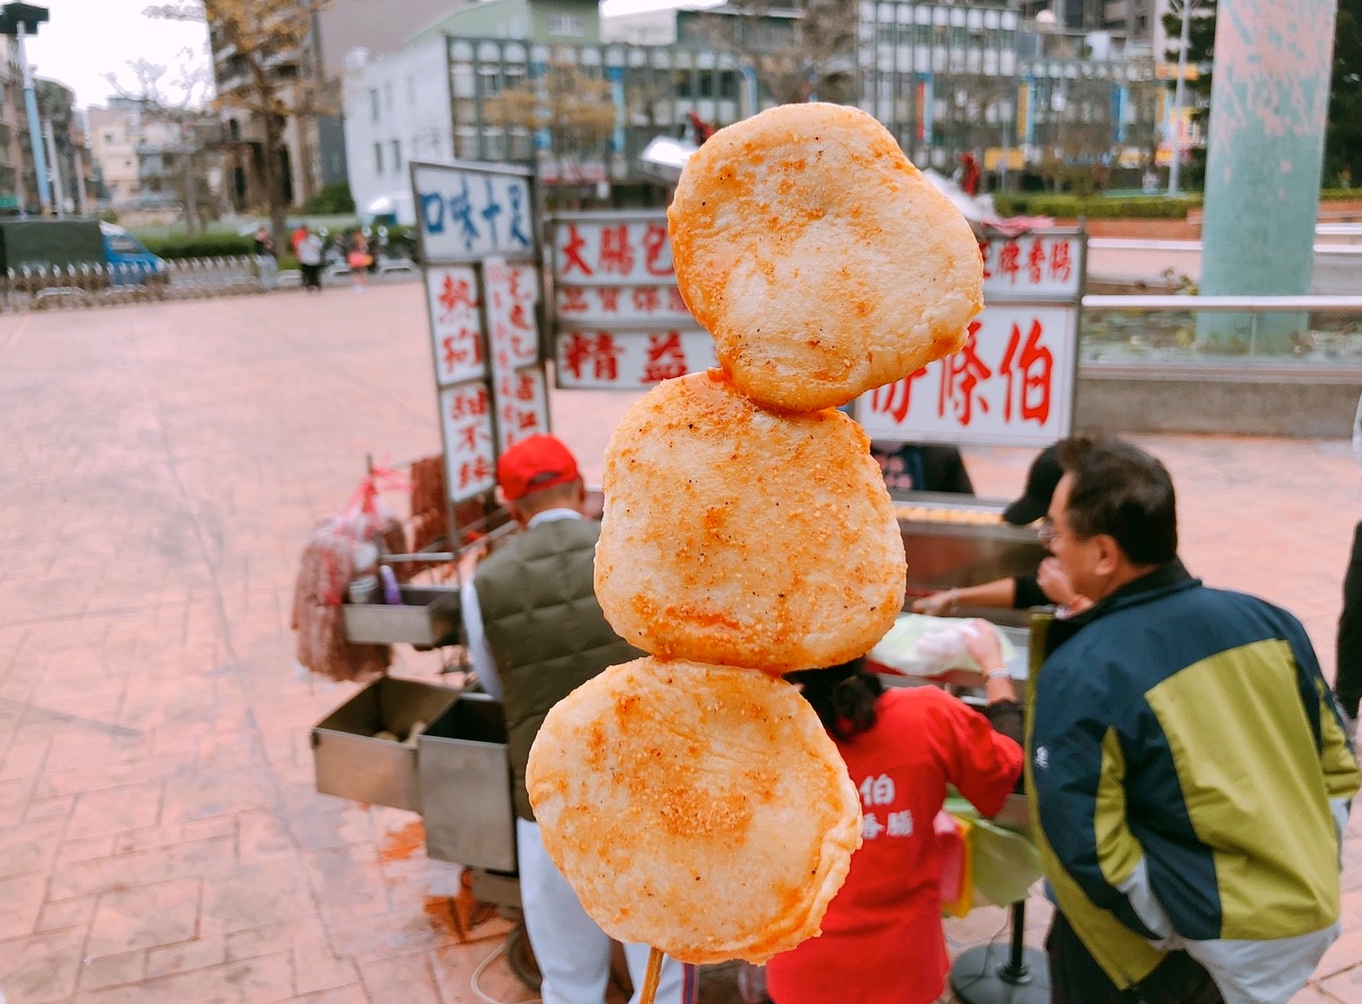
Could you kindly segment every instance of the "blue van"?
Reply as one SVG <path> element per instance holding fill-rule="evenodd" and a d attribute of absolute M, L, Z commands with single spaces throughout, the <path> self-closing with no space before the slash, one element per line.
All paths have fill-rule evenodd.
<path fill-rule="evenodd" d="M 23 273 L 58 273 L 89 266 L 100 266 L 112 286 L 140 285 L 159 286 L 169 282 L 169 272 L 164 260 L 150 252 L 122 227 L 96 220 L 56 219 L 2 219 L 0 223 L 0 269 Z"/>
<path fill-rule="evenodd" d="M 106 265 L 112 266 L 111 285 L 145 284 L 149 286 L 166 284 L 169 280 L 168 267 L 164 260 L 151 252 L 123 227 L 102 221 L 99 225 L 104 244 Z"/>

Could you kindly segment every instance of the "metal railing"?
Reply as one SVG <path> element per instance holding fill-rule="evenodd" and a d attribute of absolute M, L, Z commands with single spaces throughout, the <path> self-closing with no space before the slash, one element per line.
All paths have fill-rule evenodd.
<path fill-rule="evenodd" d="M 214 298 L 265 292 L 258 263 L 253 256 L 223 256 L 168 260 L 160 271 L 137 265 L 82 264 L 56 268 L 14 268 L 0 276 L 0 312 L 75 309 L 130 303 Z M 372 278 L 380 282 L 420 277 L 419 268 L 404 259 L 383 259 Z M 302 282 L 299 272 L 287 269 L 275 275 L 274 288 L 298 287 Z M 349 268 L 325 270 L 323 284 L 350 284 Z"/>
<path fill-rule="evenodd" d="M 1304 367 L 1318 367 L 1326 380 L 1328 372 L 1354 372 L 1362 366 L 1362 295 L 1250 296 L 1136 295 L 1090 295 L 1083 296 L 1080 352 L 1083 362 L 1130 364 L 1207 363 L 1286 367 L 1298 372 Z M 1200 314 L 1242 315 L 1247 337 L 1222 340 L 1203 337 L 1196 320 Z M 1286 334 L 1279 329 L 1269 338 L 1259 336 L 1265 318 L 1284 315 Z"/>

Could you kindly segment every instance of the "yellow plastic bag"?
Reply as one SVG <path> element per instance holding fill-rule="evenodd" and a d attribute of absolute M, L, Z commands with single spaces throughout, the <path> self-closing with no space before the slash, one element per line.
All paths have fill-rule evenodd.
<path fill-rule="evenodd" d="M 942 810 L 934 821 L 937 843 L 942 862 L 941 893 L 943 915 L 964 918 L 973 907 L 973 842 L 971 838 L 972 822 Z"/>

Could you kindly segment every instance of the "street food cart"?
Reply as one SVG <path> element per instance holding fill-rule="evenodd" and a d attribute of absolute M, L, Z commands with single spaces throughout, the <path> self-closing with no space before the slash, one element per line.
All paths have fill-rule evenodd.
<path fill-rule="evenodd" d="M 527 435 L 549 431 L 547 360 L 559 389 L 612 389 L 641 392 L 658 382 L 716 365 L 713 342 L 691 317 L 675 286 L 664 213 L 569 213 L 544 221 L 550 252 L 539 249 L 534 185 L 527 171 L 484 165 L 411 165 L 442 436 L 449 537 L 420 560 L 453 563 L 471 530 L 495 535 L 515 529 L 495 517 L 461 525 L 459 507 L 478 497 L 490 501 L 499 453 Z M 875 439 L 1043 447 L 1068 434 L 1072 423 L 1078 299 L 1083 263 L 1083 236 L 1071 230 L 980 243 L 987 271 L 985 311 L 972 323 L 964 351 L 858 399 L 852 414 Z M 424 816 L 427 855 L 472 869 L 476 896 L 513 912 L 518 908 L 514 828 L 504 720 L 496 700 L 449 686 L 383 677 L 367 686 L 312 729 L 318 791 L 417 812 Z M 1033 571 L 1044 553 L 1034 529 L 1002 523 L 1003 501 L 913 492 L 893 499 L 909 562 L 909 596 Z M 460 622 L 458 584 L 404 584 L 397 604 L 346 604 L 345 633 L 352 642 L 405 643 L 427 648 L 458 643 Z M 1022 655 L 1014 676 L 1025 682 L 1025 622 L 1007 612 L 987 611 Z M 966 676 L 943 680 L 966 696 L 983 682 Z M 512 968 L 529 981 L 524 952 L 512 953 Z"/>

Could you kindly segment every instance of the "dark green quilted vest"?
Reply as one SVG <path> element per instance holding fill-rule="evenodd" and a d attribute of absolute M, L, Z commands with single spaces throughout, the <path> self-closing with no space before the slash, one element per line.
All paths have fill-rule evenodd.
<path fill-rule="evenodd" d="M 595 521 L 564 519 L 543 523 L 510 539 L 478 568 L 475 581 L 487 640 L 502 683 L 516 815 L 529 821 L 534 818 L 525 787 L 525 773 L 530 747 L 548 710 L 574 689 L 609 666 L 626 662 L 644 655 L 621 640 L 606 622 L 593 592 L 594 551 L 600 527 Z"/>

